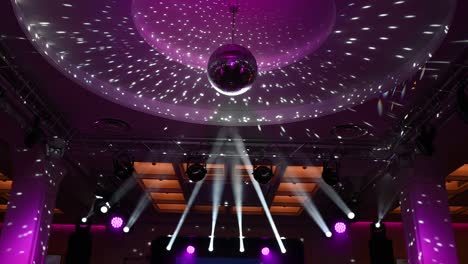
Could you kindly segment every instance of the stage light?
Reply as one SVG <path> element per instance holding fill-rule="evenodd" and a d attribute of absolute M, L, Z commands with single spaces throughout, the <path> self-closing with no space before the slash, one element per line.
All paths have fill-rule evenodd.
<path fill-rule="evenodd" d="M 270 249 L 267 247 L 263 247 L 261 251 L 262 255 L 266 256 L 270 254 Z"/>
<path fill-rule="evenodd" d="M 325 233 L 326 237 L 328 238 L 332 237 L 332 233 L 328 231 L 328 232 Z"/>
<path fill-rule="evenodd" d="M 190 247 L 189 245 L 186 249 L 186 252 L 189 254 L 194 254 L 195 252 L 195 247 L 194 247 L 190 245 Z"/>
<path fill-rule="evenodd" d="M 188 167 L 186 173 L 188 177 L 191 181 L 196 182 L 203 180 L 206 175 L 207 171 L 207 170 L 204 166 L 199 163 L 196 163 L 189 166 Z"/>
<path fill-rule="evenodd" d="M 262 184 L 267 184 L 273 177 L 274 176 L 271 168 L 264 166 L 259 166 L 254 169 L 253 174 L 256 181 Z"/>
<path fill-rule="evenodd" d="M 384 239 L 385 239 L 386 235 L 386 228 L 385 224 L 379 221 L 370 225 L 371 234 L 373 238 Z"/>
<path fill-rule="evenodd" d="M 111 226 L 115 229 L 120 229 L 123 225 L 123 219 L 119 216 L 115 216 L 111 218 Z"/>
<path fill-rule="evenodd" d="M 126 225 L 123 229 L 124 234 L 125 233 L 128 233 L 130 230 L 131 229 L 127 226 Z"/>
<path fill-rule="evenodd" d="M 240 247 L 239 251 L 242 253 L 245 252 L 245 248 L 243 247 L 244 246 Z"/>
<path fill-rule="evenodd" d="M 100 211 L 102 214 L 106 214 L 109 210 L 109 206 L 108 208 L 107 204 L 105 204 L 100 207 Z"/>
<path fill-rule="evenodd" d="M 83 217 L 82 219 L 81 217 L 81 222 L 84 223 L 86 223 L 88 219 L 86 218 L 88 217 Z"/>
<path fill-rule="evenodd" d="M 343 234 L 346 230 L 347 228 L 345 223 L 341 222 L 337 222 L 334 227 L 335 231 L 339 234 Z"/>
<path fill-rule="evenodd" d="M 355 213 L 351 212 L 350 211 L 347 215 L 348 218 L 352 220 L 353 219 L 355 218 Z"/>

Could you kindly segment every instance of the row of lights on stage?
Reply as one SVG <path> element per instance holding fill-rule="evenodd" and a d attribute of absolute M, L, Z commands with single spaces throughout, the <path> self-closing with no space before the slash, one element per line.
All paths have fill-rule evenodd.
<path fill-rule="evenodd" d="M 190 245 L 188 247 L 187 245 L 186 252 L 191 255 L 195 253 L 196 250 L 194 246 Z M 267 247 L 263 247 L 261 250 L 261 254 L 264 256 L 268 256 L 270 253 L 270 249 Z"/>
<path fill-rule="evenodd" d="M 371 224 L 371 228 L 372 236 L 378 235 L 385 236 L 385 225 L 379 221 L 378 222 Z M 334 225 L 334 229 L 336 233 L 340 234 L 344 234 L 347 230 L 347 224 L 343 222 L 338 222 Z M 190 245 L 186 247 L 186 252 L 191 255 L 195 253 L 196 250 L 194 246 Z M 264 256 L 268 256 L 270 253 L 270 249 L 267 247 L 263 247 L 261 250 L 261 254 Z M 331 232 L 326 234 L 327 238 L 332 236 Z"/>
<path fill-rule="evenodd" d="M 126 152 L 119 152 L 113 159 L 113 163 L 114 175 L 118 181 L 123 182 L 130 178 L 133 174 L 135 170 L 134 165 L 134 158 Z M 96 198 L 89 214 L 81 219 L 81 223 L 86 223 L 95 215 L 106 215 L 111 211 L 111 207 L 116 207 L 108 201 L 106 201 L 104 197 L 96 194 Z M 130 227 L 125 225 L 125 218 L 120 214 L 114 212 L 111 216 L 109 221 L 109 225 L 112 229 L 117 230 L 122 230 L 124 233 L 128 233 L 130 231 Z"/>
<path fill-rule="evenodd" d="M 123 216 L 117 214 L 113 214 L 110 218 L 109 222 L 109 226 L 111 227 L 115 230 L 121 230 L 125 233 L 131 232 L 130 231 L 130 227 L 125 225 L 126 224 L 125 219 Z M 94 211 L 98 211 L 101 215 L 105 215 L 109 213 L 111 209 L 109 202 L 105 202 L 102 198 L 98 198 L 95 202 L 95 206 Z M 82 223 L 89 223 L 87 222 L 91 220 L 89 219 L 96 213 L 93 213 L 89 215 L 91 216 L 82 217 L 81 220 Z"/>
<path fill-rule="evenodd" d="M 190 165 L 187 164 L 186 174 L 190 181 L 195 182 L 196 182 L 200 181 L 204 179 L 207 173 L 206 164 L 198 163 L 194 163 Z M 261 184 L 267 184 L 273 177 L 274 176 L 273 171 L 271 165 L 270 167 L 261 165 L 262 166 L 256 166 L 253 171 L 253 175 L 255 180 Z"/>

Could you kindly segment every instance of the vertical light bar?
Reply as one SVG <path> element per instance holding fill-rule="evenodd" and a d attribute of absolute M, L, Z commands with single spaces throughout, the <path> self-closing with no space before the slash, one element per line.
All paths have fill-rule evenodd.
<path fill-rule="evenodd" d="M 212 226 L 211 230 L 210 241 L 208 250 L 211 252 L 214 250 L 214 235 L 219 211 L 219 207 L 221 203 L 221 199 L 224 188 L 225 177 L 224 173 L 219 174 L 219 169 L 216 169 L 216 171 L 213 186 L 213 201 L 212 206 L 213 204 L 212 217 Z"/>
<path fill-rule="evenodd" d="M 244 165 L 248 168 L 248 174 L 251 181 L 262 205 L 264 211 L 270 224 L 278 244 L 282 253 L 286 253 L 286 250 L 282 241 L 279 233 L 272 217 L 268 206 L 260 186 L 258 182 L 254 179 L 253 174 L 252 164 L 247 156 L 245 146 L 241 138 L 237 134 L 235 143 L 237 151 L 240 156 L 242 160 Z"/>
<path fill-rule="evenodd" d="M 186 207 L 183 213 L 173 234 L 167 247 L 166 248 L 167 252 L 171 250 L 177 236 L 185 220 L 187 215 L 191 208 L 204 182 L 204 180 L 197 182 L 193 190 Z"/>
<path fill-rule="evenodd" d="M 244 239 L 243 235 L 242 220 L 242 208 L 243 204 L 242 202 L 243 198 L 242 193 L 242 176 L 233 166 L 232 169 L 231 173 L 232 177 L 232 185 L 233 193 L 235 201 L 237 220 L 238 218 L 239 238 L 239 249 L 240 253 L 245 251 L 243 239 Z M 239 161 L 241 160 L 236 160 Z"/>

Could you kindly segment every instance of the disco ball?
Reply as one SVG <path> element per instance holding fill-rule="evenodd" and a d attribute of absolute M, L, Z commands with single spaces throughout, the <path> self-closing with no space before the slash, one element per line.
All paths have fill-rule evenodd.
<path fill-rule="evenodd" d="M 229 96 L 234 96 L 242 94 L 248 91 L 251 87 L 257 76 L 258 71 L 256 59 L 250 51 L 244 47 L 234 44 L 227 44 L 216 49 L 209 59 L 207 72 L 209 80 L 213 88 L 220 93 Z"/>

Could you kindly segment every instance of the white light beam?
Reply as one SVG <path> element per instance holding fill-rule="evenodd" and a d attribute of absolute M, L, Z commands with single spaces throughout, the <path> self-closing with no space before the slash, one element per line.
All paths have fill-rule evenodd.
<path fill-rule="evenodd" d="M 253 167 L 248 157 L 247 156 L 245 146 L 241 138 L 236 134 L 236 143 L 235 143 L 237 151 L 241 158 L 243 163 L 247 168 L 249 177 L 262 205 L 264 211 L 270 224 L 278 244 L 282 253 L 286 253 L 286 250 L 282 241 L 279 233 L 272 217 L 268 206 L 260 186 L 258 182 L 254 179 L 253 174 Z"/>
<path fill-rule="evenodd" d="M 243 238 L 242 217 L 242 208 L 243 204 L 242 202 L 243 198 L 242 191 L 243 186 L 242 183 L 242 176 L 239 171 L 233 168 L 231 173 L 232 177 L 232 185 L 233 193 L 235 201 L 237 220 L 238 218 L 239 238 L 239 249 L 240 253 L 245 251 Z"/>
<path fill-rule="evenodd" d="M 167 247 L 166 248 L 167 252 L 171 250 L 177 236 L 185 220 L 187 215 L 193 204 L 204 182 L 204 180 L 197 182 L 193 190 L 186 207 L 173 234 Z"/>
<path fill-rule="evenodd" d="M 146 192 L 142 194 L 137 205 L 133 211 L 126 225 L 130 230 L 142 213 L 150 202 L 150 200 L 147 193 Z"/>
<path fill-rule="evenodd" d="M 346 204 L 338 194 L 331 186 L 324 182 L 321 182 L 319 186 L 332 201 L 347 215 L 349 219 L 354 219 L 355 215 Z"/>
<path fill-rule="evenodd" d="M 216 176 L 214 180 L 213 187 L 213 201 L 212 222 L 212 227 L 211 231 L 209 249 L 208 249 L 211 253 L 214 249 L 214 235 L 219 211 L 219 207 L 221 203 L 221 199 L 224 188 L 224 186 L 225 178 L 224 173 L 215 173 Z M 217 171 L 219 170 L 218 168 Z"/>

